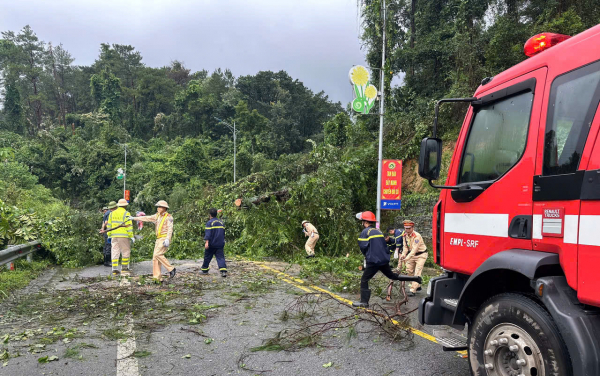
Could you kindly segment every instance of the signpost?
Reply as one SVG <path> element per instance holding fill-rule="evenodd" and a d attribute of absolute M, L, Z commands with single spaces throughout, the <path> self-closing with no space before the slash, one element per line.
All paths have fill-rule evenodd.
<path fill-rule="evenodd" d="M 381 181 L 382 181 L 380 194 L 381 198 L 379 207 L 384 210 L 401 210 L 401 195 L 402 173 L 402 160 L 382 160 Z"/>

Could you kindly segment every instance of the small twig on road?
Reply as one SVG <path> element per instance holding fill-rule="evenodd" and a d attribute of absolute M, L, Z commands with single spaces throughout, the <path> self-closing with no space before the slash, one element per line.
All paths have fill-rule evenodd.
<path fill-rule="evenodd" d="M 196 330 L 189 328 L 183 328 L 183 326 L 180 330 L 197 334 L 198 335 L 206 338 L 210 338 L 210 337 Z"/>
<path fill-rule="evenodd" d="M 239 368 L 246 371 L 257 373 L 261 373 L 272 372 L 272 370 L 257 370 L 251 369 L 247 367 L 244 361 L 252 354 L 241 354 L 240 357 L 237 362 L 238 368 Z"/>

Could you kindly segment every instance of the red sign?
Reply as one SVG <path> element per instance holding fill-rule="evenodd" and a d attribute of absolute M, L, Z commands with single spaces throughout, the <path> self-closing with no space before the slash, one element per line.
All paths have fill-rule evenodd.
<path fill-rule="evenodd" d="M 544 208 L 542 218 L 542 235 L 550 237 L 563 237 L 564 227 L 564 208 L 558 208 Z"/>
<path fill-rule="evenodd" d="M 129 203 L 130 199 L 130 192 L 129 190 L 125 190 L 124 192 L 124 196 L 125 200 L 127 200 Z"/>
<path fill-rule="evenodd" d="M 381 205 L 381 209 L 386 209 L 399 210 L 401 202 L 402 165 L 402 160 L 383 160 L 382 164 Z"/>

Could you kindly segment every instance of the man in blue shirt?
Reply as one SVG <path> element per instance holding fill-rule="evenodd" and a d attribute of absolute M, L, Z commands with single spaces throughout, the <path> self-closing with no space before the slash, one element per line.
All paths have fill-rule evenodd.
<path fill-rule="evenodd" d="M 103 235 L 105 239 L 103 250 L 104 262 L 104 266 L 108 267 L 112 267 L 111 260 L 111 239 L 106 232 Z M 106 228 L 108 222 L 108 218 L 111 212 L 117 208 L 117 204 L 114 200 L 107 205 L 108 206 L 103 208 L 103 220 L 101 229 L 103 232 Z"/>
<path fill-rule="evenodd" d="M 227 277 L 227 270 L 224 255 L 224 247 L 225 243 L 224 228 L 223 222 L 217 218 L 218 211 L 214 208 L 209 210 L 210 218 L 206 225 L 204 238 L 205 242 L 205 248 L 204 261 L 201 270 L 204 275 L 208 274 L 210 262 L 212 261 L 213 256 L 216 256 L 219 269 L 222 277 Z"/>
<path fill-rule="evenodd" d="M 390 255 L 395 254 L 395 258 L 398 258 L 398 254 L 394 253 L 397 251 L 402 252 L 402 245 L 403 237 L 405 233 L 402 231 L 393 227 L 388 227 L 387 231 L 389 236 L 386 236 L 386 243 L 388 244 L 388 248 L 390 252 Z"/>
<path fill-rule="evenodd" d="M 373 278 L 379 270 L 388 278 L 392 280 L 405 281 L 414 281 L 421 282 L 421 277 L 413 277 L 394 273 L 389 265 L 390 259 L 390 253 L 384 236 L 380 230 L 374 227 L 376 220 L 375 215 L 368 211 L 357 214 L 357 218 L 361 220 L 364 228 L 358 239 L 358 243 L 361 251 L 365 257 L 365 263 L 363 273 L 361 280 L 361 298 L 360 302 L 353 302 L 352 306 L 357 307 L 368 308 L 371 292 L 368 285 L 369 280 Z"/>

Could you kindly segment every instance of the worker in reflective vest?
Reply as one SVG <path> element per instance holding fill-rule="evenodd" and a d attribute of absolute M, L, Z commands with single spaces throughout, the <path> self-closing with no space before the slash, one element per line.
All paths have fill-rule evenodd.
<path fill-rule="evenodd" d="M 161 281 L 162 277 L 161 269 L 161 265 L 164 266 L 169 273 L 171 279 L 176 275 L 176 268 L 172 266 L 164 255 L 167 251 L 171 243 L 173 228 L 173 218 L 171 214 L 167 213 L 169 206 L 167 202 L 163 200 L 159 200 L 155 205 L 157 208 L 157 213 L 151 216 L 143 216 L 131 217 L 132 220 L 144 222 L 150 222 L 155 224 L 156 232 L 156 238 L 152 262 L 153 260 L 153 278 L 157 281 Z"/>
<path fill-rule="evenodd" d="M 201 268 L 202 273 L 206 275 L 209 271 L 209 265 L 214 255 L 216 257 L 219 269 L 222 277 L 227 277 L 227 269 L 224 254 L 224 247 L 225 243 L 224 228 L 223 222 L 216 217 L 218 213 L 216 209 L 210 209 L 209 212 L 210 218 L 205 227 L 205 251 L 203 264 Z"/>
<path fill-rule="evenodd" d="M 122 273 L 129 274 L 131 243 L 135 241 L 133 237 L 133 227 L 130 219 L 130 214 L 125 208 L 129 203 L 124 199 L 120 199 L 117 204 L 118 208 L 110 213 L 107 225 L 108 235 L 111 239 L 111 249 L 112 269 L 113 275 L 118 275 L 121 271 L 119 271 L 119 257 L 121 256 Z"/>

